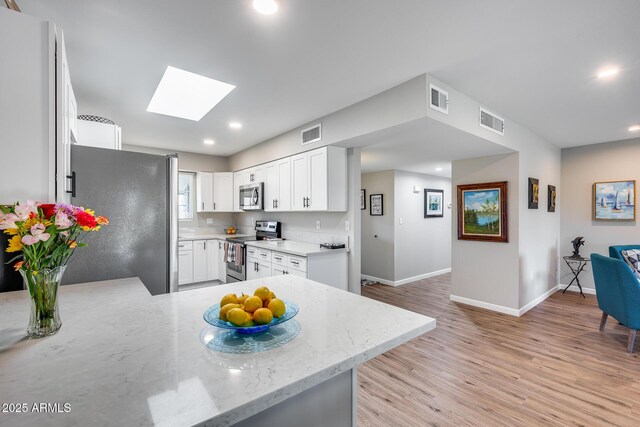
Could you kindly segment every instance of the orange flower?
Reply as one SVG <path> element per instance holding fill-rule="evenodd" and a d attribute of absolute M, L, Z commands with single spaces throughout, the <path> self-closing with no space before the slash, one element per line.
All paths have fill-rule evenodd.
<path fill-rule="evenodd" d="M 73 249 L 77 247 L 77 242 L 74 240 L 73 240 L 69 242 L 69 246 L 72 250 Z"/>
<path fill-rule="evenodd" d="M 96 219 L 97 223 L 100 225 L 109 225 L 109 221 L 107 217 L 103 216 L 98 216 Z"/>
<path fill-rule="evenodd" d="M 15 271 L 19 271 L 22 268 L 24 261 L 20 261 L 14 264 L 14 269 Z"/>

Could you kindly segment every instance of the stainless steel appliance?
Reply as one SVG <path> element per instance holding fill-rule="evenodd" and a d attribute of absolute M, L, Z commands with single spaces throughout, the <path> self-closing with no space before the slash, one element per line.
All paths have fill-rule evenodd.
<path fill-rule="evenodd" d="M 239 204 L 241 209 L 246 211 L 251 210 L 263 210 L 263 203 L 264 183 L 260 182 L 241 186 L 239 188 Z"/>
<path fill-rule="evenodd" d="M 225 255 L 226 263 L 227 283 L 242 281 L 246 281 L 246 247 L 245 243 L 249 241 L 268 240 L 282 240 L 281 235 L 281 223 L 277 221 L 256 221 L 256 236 L 238 237 L 229 237 L 226 239 L 227 243 L 225 246 L 226 250 Z M 233 245 L 240 245 L 241 250 L 237 251 Z"/>
<path fill-rule="evenodd" d="M 80 283 L 139 276 L 151 294 L 155 295 L 176 291 L 178 282 L 178 230 L 177 207 L 178 156 L 164 156 L 82 146 L 72 144 L 71 149 L 71 168 L 75 175 L 75 190 L 71 202 L 76 205 L 92 208 L 98 213 L 109 218 L 110 224 L 98 233 L 89 233 L 86 240 L 88 246 L 76 252 L 63 277 L 63 284 Z"/>

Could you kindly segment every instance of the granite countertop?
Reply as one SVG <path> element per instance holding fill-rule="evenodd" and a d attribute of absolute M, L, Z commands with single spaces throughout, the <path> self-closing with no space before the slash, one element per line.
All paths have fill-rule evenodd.
<path fill-rule="evenodd" d="M 38 402 L 70 404 L 70 412 L 14 414 L 0 413 L 0 423 L 14 426 L 95 425 L 146 425 L 189 426 L 207 421 L 216 425 L 228 425 L 260 412 L 435 328 L 434 319 L 298 277 L 287 275 L 151 297 L 138 278 L 64 286 L 59 293 L 62 328 L 56 335 L 36 340 L 24 338 L 29 316 L 28 294 L 24 291 L 0 294 L 0 394 L 6 401 L 32 404 Z M 234 354 L 214 352 L 203 345 L 203 336 L 219 334 L 222 330 L 210 327 L 202 320 L 202 313 L 228 292 L 251 292 L 260 285 L 269 286 L 276 294 L 299 305 L 300 312 L 291 322 L 299 322 L 300 334 L 282 347 L 260 353 Z"/>
<path fill-rule="evenodd" d="M 252 246 L 264 249 L 272 250 L 305 257 L 325 254 L 334 253 L 349 252 L 349 248 L 335 249 L 320 248 L 320 244 L 294 241 L 288 240 L 282 240 L 280 241 L 254 241 L 246 242 L 246 246 Z"/>

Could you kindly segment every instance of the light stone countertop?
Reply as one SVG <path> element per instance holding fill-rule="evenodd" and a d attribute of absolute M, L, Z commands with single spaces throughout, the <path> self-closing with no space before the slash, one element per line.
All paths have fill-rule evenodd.
<path fill-rule="evenodd" d="M 28 294 L 24 291 L 0 294 L 0 395 L 3 402 L 32 404 L 36 402 L 70 404 L 70 413 L 0 414 L 0 425 L 23 426 L 107 426 L 189 426 L 207 421 L 207 425 L 228 425 L 260 412 L 435 328 L 434 319 L 298 277 L 287 275 L 151 297 L 138 278 L 62 286 L 59 297 L 62 328 L 56 335 L 36 340 L 26 339 L 25 330 L 29 316 Z M 200 337 L 202 331 L 221 331 L 207 326 L 201 314 L 228 292 L 251 293 L 262 284 L 268 286 L 279 296 L 299 304 L 300 312 L 291 322 L 298 321 L 301 331 L 297 337 L 284 346 L 261 353 L 229 354 L 214 352 L 204 346 Z"/>
<path fill-rule="evenodd" d="M 228 234 L 216 232 L 212 231 L 213 232 L 196 232 L 198 233 L 190 232 L 179 232 L 178 240 L 183 241 L 204 240 L 215 239 L 224 240 L 229 237 L 240 237 L 253 236 L 249 234 Z"/>
<path fill-rule="evenodd" d="M 338 253 L 345 252 L 349 252 L 349 248 L 335 249 L 320 248 L 320 244 L 294 241 L 288 240 L 283 240 L 281 241 L 252 241 L 246 242 L 246 245 L 281 252 L 305 257 L 317 255 Z"/>

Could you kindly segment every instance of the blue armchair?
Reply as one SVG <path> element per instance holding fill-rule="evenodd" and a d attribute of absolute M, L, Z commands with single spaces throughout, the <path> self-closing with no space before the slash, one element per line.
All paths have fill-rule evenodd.
<path fill-rule="evenodd" d="M 637 249 L 640 250 L 640 245 L 635 244 L 637 245 L 626 245 L 610 246 L 609 249 L 609 256 L 613 258 L 616 258 L 621 260 L 624 261 L 621 252 L 623 250 Z"/>
<path fill-rule="evenodd" d="M 609 314 L 621 323 L 629 328 L 628 343 L 628 351 L 632 353 L 637 329 L 640 329 L 640 283 L 626 263 L 617 257 L 608 257 L 593 253 L 591 259 L 597 297 L 599 307 L 603 312 L 599 331 L 603 332 Z"/>

